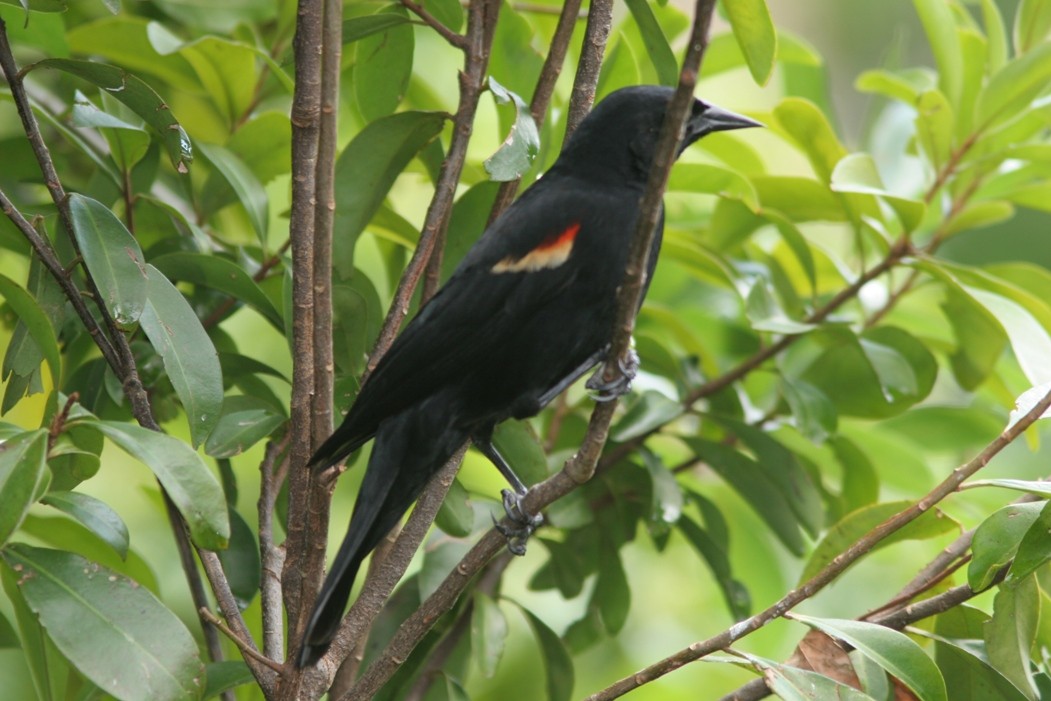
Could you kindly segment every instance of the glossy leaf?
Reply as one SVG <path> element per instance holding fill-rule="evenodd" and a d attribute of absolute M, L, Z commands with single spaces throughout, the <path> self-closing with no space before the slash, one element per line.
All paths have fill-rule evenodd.
<path fill-rule="evenodd" d="M 1051 382 L 1028 389 L 1015 400 L 1015 407 L 1011 410 L 1008 427 L 1012 426 L 1019 420 L 1033 410 L 1038 403 L 1051 391 Z M 1042 419 L 1051 417 L 1051 407 L 1042 413 L 1038 418 Z"/>
<path fill-rule="evenodd" d="M 47 362 L 53 383 L 57 383 L 61 377 L 62 366 L 58 343 L 54 329 L 47 315 L 30 293 L 5 275 L 0 274 L 0 295 L 14 311 L 29 337 L 36 346 L 36 354 L 27 356 L 39 364 L 41 357 Z M 14 368 L 5 354 L 3 379 L 8 381 L 10 372 L 15 371 L 15 375 L 27 375 L 32 373 L 35 368 L 24 367 Z M 17 356 L 10 359 L 12 363 L 19 364 L 27 358 Z"/>
<path fill-rule="evenodd" d="M 733 619 L 740 620 L 750 615 L 751 607 L 751 597 L 745 585 L 733 577 L 725 544 L 720 545 L 718 541 L 691 519 L 683 517 L 675 524 L 708 565 L 719 586 Z"/>
<path fill-rule="evenodd" d="M 646 50 L 646 54 L 651 61 L 657 74 L 660 84 L 667 86 L 675 86 L 678 82 L 678 63 L 666 37 L 657 20 L 649 3 L 644 0 L 626 0 L 626 4 L 634 19 L 642 37 Z"/>
<path fill-rule="evenodd" d="M 572 695 L 575 674 L 572 661 L 561 639 L 541 620 L 530 611 L 521 609 L 540 645 L 545 663 L 545 668 L 547 695 L 548 701 L 568 701 Z"/>
<path fill-rule="evenodd" d="M 200 445 L 208 436 L 219 420 L 223 399 L 222 375 L 216 350 L 196 315 L 180 292 L 153 265 L 146 265 L 149 281 L 147 305 L 140 319 L 141 326 L 163 361 L 165 371 L 179 397 L 187 416 L 193 445 Z"/>
<path fill-rule="evenodd" d="M 20 576 L 18 584 L 25 600 L 47 630 L 49 637 L 82 674 L 108 693 L 129 701 L 140 699 L 146 701 L 198 699 L 202 691 L 203 667 L 193 638 L 180 620 L 147 590 L 131 580 L 71 553 L 16 544 L 5 550 L 2 557 Z M 67 625 L 72 618 L 78 621 L 78 626 Z"/>
<path fill-rule="evenodd" d="M 229 458 L 240 454 L 268 436 L 286 421 L 285 417 L 275 411 L 269 403 L 253 396 L 228 396 L 223 398 L 221 411 L 218 419 L 205 444 L 205 452 L 212 457 L 221 458 Z"/>
<path fill-rule="evenodd" d="M 848 153 L 840 142 L 827 118 L 815 104 L 798 98 L 786 98 L 773 110 L 779 124 L 792 138 L 807 157 L 818 179 L 824 183 L 829 183 L 834 167 Z"/>
<path fill-rule="evenodd" d="M 250 222 L 262 247 L 266 249 L 269 220 L 268 201 L 265 189 L 256 177 L 237 156 L 221 146 L 214 144 L 198 143 L 198 149 L 222 177 L 234 192 L 247 213 Z"/>
<path fill-rule="evenodd" d="M 158 256 L 150 263 L 170 279 L 206 286 L 226 293 L 232 298 L 248 305 L 261 314 L 277 328 L 283 329 L 283 321 L 279 312 L 270 299 L 242 267 L 227 259 L 212 255 L 184 252 L 177 252 Z"/>
<path fill-rule="evenodd" d="M 976 108 L 976 126 L 986 129 L 1015 115 L 1026 108 L 1047 86 L 1051 78 L 1051 44 L 1045 43 L 1007 63 L 999 72 L 992 76 L 979 97 Z"/>
<path fill-rule="evenodd" d="M 5 505 L 0 511 L 0 545 L 6 543 L 22 522 L 29 508 L 39 497 L 51 477 L 46 466 L 47 430 L 39 429 L 35 431 L 26 432 L 0 443 L 0 503 Z"/>
<path fill-rule="evenodd" d="M 755 189 L 747 178 L 732 170 L 709 164 L 683 163 L 673 168 L 667 186 L 668 191 L 677 191 L 712 194 L 741 201 L 754 213 L 759 209 L 758 197 Z"/>
<path fill-rule="evenodd" d="M 724 445 L 691 437 L 687 442 L 699 457 L 703 459 L 752 506 L 755 511 L 770 527 L 773 534 L 794 554 L 801 555 L 804 550 L 804 542 L 797 517 L 790 502 L 790 498 L 758 462 Z"/>
<path fill-rule="evenodd" d="M 78 419 L 76 423 L 94 427 L 125 451 L 149 467 L 157 477 L 187 522 L 192 539 L 200 546 L 213 551 L 225 548 L 230 536 L 230 529 L 225 500 L 219 482 L 197 453 L 184 442 L 170 436 L 133 425 L 115 421 L 102 421 L 95 419 Z"/>
<path fill-rule="evenodd" d="M 1030 660 L 1030 651 L 1035 641 L 1040 605 L 1040 596 L 1034 577 L 1030 576 L 1000 587 L 994 600 L 992 618 L 985 626 L 985 639 L 990 663 L 1030 699 L 1037 700 L 1040 696 L 1034 681 Z M 1048 533 L 1044 525 L 1044 537 Z"/>
<path fill-rule="evenodd" d="M 972 543 L 972 559 L 968 567 L 967 575 L 969 584 L 974 591 L 981 591 L 989 587 L 998 571 L 1013 559 L 1026 532 L 1039 517 L 1045 504 L 1039 503 L 1011 504 L 1000 509 L 984 520 L 976 529 Z"/>
<path fill-rule="evenodd" d="M 875 701 L 872 697 L 859 690 L 812 670 L 799 668 L 786 664 L 780 664 L 745 653 L 744 657 L 761 671 L 768 688 L 782 701 L 822 701 L 826 699 L 836 699 L 836 701 Z"/>
<path fill-rule="evenodd" d="M 765 0 L 747 0 L 740 2 L 730 2 L 723 5 L 738 45 L 745 57 L 750 72 L 756 83 L 763 85 L 767 83 L 774 66 L 775 58 L 778 54 L 778 38 Z"/>
<path fill-rule="evenodd" d="M 804 381 L 781 377 L 782 393 L 789 407 L 796 425 L 805 436 L 816 443 L 824 442 L 827 438 L 835 433 L 838 421 L 838 416 L 834 405 L 826 395 L 814 386 Z"/>
<path fill-rule="evenodd" d="M 40 501 L 73 517 L 116 551 L 122 559 L 127 558 L 129 543 L 129 533 L 126 525 L 119 515 L 106 503 L 88 494 L 70 491 L 51 491 Z"/>
<path fill-rule="evenodd" d="M 335 175 L 336 185 L 336 206 L 334 230 L 340 233 L 335 237 L 333 259 L 341 277 L 348 280 L 353 274 L 353 248 L 357 239 L 379 208 L 398 175 L 419 151 L 440 133 L 446 116 L 436 112 L 402 112 L 373 121 L 353 139 L 337 160 Z"/>
<path fill-rule="evenodd" d="M 1018 54 L 1026 53 L 1044 41 L 1051 30 L 1051 4 L 1046 0 L 1023 0 L 1018 4 L 1013 30 L 1014 45 Z"/>
<path fill-rule="evenodd" d="M 228 660 L 219 662 L 213 662 L 205 664 L 207 683 L 201 698 L 208 699 L 219 696 L 222 692 L 243 685 L 252 683 L 256 680 L 247 666 L 242 660 Z"/>
<path fill-rule="evenodd" d="M 983 643 L 983 629 L 989 619 L 986 613 L 963 604 L 938 615 L 935 624 L 935 659 L 945 678 L 950 699 L 954 701 L 1025 701 L 1026 697 L 1001 674 L 989 664 L 987 652 Z"/>
<path fill-rule="evenodd" d="M 872 157 L 866 153 L 853 153 L 846 156 L 837 163 L 830 177 L 830 188 L 834 191 L 873 195 L 881 197 L 894 209 L 905 231 L 913 231 L 920 225 L 927 207 L 921 201 L 893 194 L 884 185 Z"/>
<path fill-rule="evenodd" d="M 357 105 L 366 120 L 372 121 L 391 114 L 401 102 L 407 89 L 412 71 L 415 46 L 413 27 L 409 23 L 390 26 L 381 32 L 368 35 L 359 39 L 348 52 L 353 54 L 354 60 L 352 78 L 349 86 L 355 96 Z M 389 14 L 408 18 L 407 11 L 400 6 L 391 4 L 380 10 L 379 15 Z"/>
<path fill-rule="evenodd" d="M 678 402 L 670 399 L 660 392 L 650 390 L 645 392 L 630 404 L 627 411 L 612 429 L 611 434 L 612 439 L 619 442 L 623 442 L 644 435 L 653 430 L 670 422 L 683 413 L 682 405 Z"/>
<path fill-rule="evenodd" d="M 814 548 L 799 578 L 800 583 L 806 582 L 828 565 L 837 555 L 846 550 L 860 538 L 888 519 L 911 506 L 912 502 L 900 501 L 868 505 L 848 514 L 828 530 Z M 924 540 L 960 530 L 959 524 L 938 508 L 926 512 L 876 545 L 875 550 L 907 540 Z"/>
<path fill-rule="evenodd" d="M 914 5 L 925 31 L 938 68 L 939 86 L 948 99 L 950 104 L 956 104 L 962 91 L 963 71 L 963 60 L 959 37 L 956 30 L 956 23 L 950 4 L 942 0 L 914 0 Z"/>
<path fill-rule="evenodd" d="M 519 477 L 528 485 L 539 483 L 548 476 L 546 456 L 537 434 L 527 421 L 505 421 L 497 426 L 493 434 L 493 444 L 514 468 Z"/>
<path fill-rule="evenodd" d="M 793 614 L 793 618 L 813 628 L 820 630 L 853 646 L 870 658 L 899 680 L 915 694 L 919 701 L 948 701 L 945 683 L 936 665 L 920 646 L 903 633 L 871 623 L 849 620 L 811 617 Z"/>
<path fill-rule="evenodd" d="M 69 203 L 75 235 L 86 265 L 101 293 L 108 309 L 117 323 L 125 326 L 135 324 L 146 305 L 147 287 L 147 277 L 143 255 L 138 243 L 119 219 L 102 203 L 74 192 L 69 196 Z"/>
<path fill-rule="evenodd" d="M 496 603 L 482 592 L 476 592 L 473 597 L 474 609 L 471 619 L 471 638 L 472 656 L 477 663 L 483 676 L 489 678 L 494 676 L 505 648 L 509 629 L 506 618 Z"/>
<path fill-rule="evenodd" d="M 91 61 L 51 58 L 33 64 L 35 69 L 44 68 L 60 70 L 91 82 L 127 106 L 156 131 L 165 147 L 172 164 L 178 173 L 187 173 L 193 157 L 190 139 L 165 102 L 152 88 L 139 78 L 116 66 Z"/>
<path fill-rule="evenodd" d="M 489 88 L 498 104 L 510 104 L 514 107 L 515 118 L 509 134 L 496 152 L 484 162 L 484 166 L 493 181 L 503 182 L 517 179 L 530 167 L 540 148 L 540 140 L 536 125 L 527 105 L 521 97 L 505 88 L 490 77 L 488 81 Z"/>

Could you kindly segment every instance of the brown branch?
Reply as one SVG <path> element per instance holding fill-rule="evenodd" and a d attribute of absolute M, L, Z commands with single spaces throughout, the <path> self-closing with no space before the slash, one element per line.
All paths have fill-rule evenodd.
<path fill-rule="evenodd" d="M 281 579 L 281 572 L 284 562 L 284 550 L 274 544 L 273 521 L 280 481 L 275 478 L 275 464 L 280 458 L 287 462 L 288 433 L 281 440 L 268 442 L 260 468 L 260 490 L 257 507 L 259 527 L 258 531 L 260 554 L 260 588 L 263 652 L 267 658 L 278 660 L 284 658 L 283 645 Z"/>
<path fill-rule="evenodd" d="M 590 3 L 584 37 L 569 104 L 564 142 L 568 141 L 569 137 L 590 110 L 595 98 L 596 88 L 608 38 L 612 24 L 612 0 L 595 0 Z"/>
<path fill-rule="evenodd" d="M 917 518 L 958 489 L 963 482 L 985 466 L 996 455 L 1019 436 L 1051 406 L 1051 391 L 1017 422 L 1005 430 L 971 461 L 954 469 L 950 475 L 915 504 L 891 517 L 860 538 L 846 550 L 835 557 L 821 572 L 765 610 L 704 641 L 697 642 L 588 697 L 588 701 L 606 701 L 617 698 L 670 672 L 719 650 L 726 649 L 735 642 L 785 614 L 800 603 L 813 596 L 864 555 L 870 552 L 876 544 Z"/>
<path fill-rule="evenodd" d="M 411 0 L 401 0 L 402 5 L 415 14 L 428 26 L 433 29 L 449 43 L 456 48 L 464 51 L 468 50 L 468 40 L 463 36 L 453 31 L 436 18 L 421 5 Z"/>
<path fill-rule="evenodd" d="M 282 574 L 282 591 L 287 614 L 288 638 L 294 641 L 301 640 L 310 604 L 316 596 L 324 566 L 331 486 L 322 482 L 314 471 L 304 469 L 319 435 L 331 431 L 331 423 L 322 427 L 315 421 L 313 395 L 317 386 L 316 374 L 324 370 L 316 366 L 315 335 L 317 331 L 315 285 L 328 283 L 329 270 L 319 270 L 317 263 L 318 208 L 328 203 L 318 189 L 323 94 L 322 81 L 322 57 L 326 50 L 324 26 L 326 0 L 299 0 L 296 29 L 293 42 L 295 58 L 295 87 L 291 112 L 292 134 L 292 197 L 290 223 L 293 280 L 292 303 L 293 359 L 292 392 L 290 405 L 289 512 L 296 515 L 287 522 L 286 559 Z M 299 669 L 289 670 L 282 688 L 283 698 L 298 698 L 302 674 Z"/>
<path fill-rule="evenodd" d="M 210 623 L 222 632 L 243 652 L 245 657 L 249 658 L 279 674 L 282 672 L 282 666 L 274 661 L 262 655 L 252 646 L 245 641 L 231 630 L 222 619 L 216 616 L 208 608 L 203 608 L 199 610 L 199 615 Z"/>

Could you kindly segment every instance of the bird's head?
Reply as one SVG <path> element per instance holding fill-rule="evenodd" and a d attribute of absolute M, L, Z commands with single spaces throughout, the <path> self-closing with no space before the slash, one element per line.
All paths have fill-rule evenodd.
<path fill-rule="evenodd" d="M 674 89 L 662 86 L 637 86 L 617 90 L 601 101 L 578 126 L 555 166 L 569 165 L 572 170 L 586 169 L 588 178 L 609 179 L 644 184 L 653 161 L 660 132 Z M 706 135 L 714 132 L 762 126 L 759 122 L 694 98 L 683 138 L 676 152 L 676 157 L 691 144 Z"/>

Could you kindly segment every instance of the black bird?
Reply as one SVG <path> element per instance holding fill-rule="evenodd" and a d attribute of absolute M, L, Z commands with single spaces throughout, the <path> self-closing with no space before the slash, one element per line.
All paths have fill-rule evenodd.
<path fill-rule="evenodd" d="M 552 167 L 488 228 L 440 290 L 405 328 L 368 378 L 341 425 L 313 456 L 309 467 L 320 470 L 342 461 L 375 436 L 375 442 L 347 533 L 317 599 L 297 660 L 300 666 L 312 665 L 325 653 L 336 632 L 361 562 L 399 521 L 429 480 L 468 439 L 497 466 L 515 490 L 504 490 L 504 507 L 521 528 L 509 529 L 509 548 L 518 553 L 540 518 L 525 516 L 519 505 L 526 489 L 490 441 L 495 425 L 507 419 L 532 417 L 557 395 L 603 359 L 611 340 L 616 291 L 622 278 L 658 136 L 673 90 L 665 87 L 645 86 L 617 90 L 601 102 L 581 123 Z M 759 126 L 758 122 L 694 99 L 679 154 L 691 143 L 711 132 Z M 597 373 L 587 386 L 606 395 L 627 391 L 625 386 L 603 385 Z M 647 283 L 653 273 L 663 220 L 650 253 Z"/>

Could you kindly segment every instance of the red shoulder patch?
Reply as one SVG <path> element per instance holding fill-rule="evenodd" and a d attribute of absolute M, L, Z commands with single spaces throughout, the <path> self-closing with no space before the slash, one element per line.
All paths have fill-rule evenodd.
<path fill-rule="evenodd" d="M 571 253 L 575 239 L 580 229 L 580 222 L 574 222 L 560 232 L 546 238 L 535 248 L 520 257 L 508 256 L 494 264 L 491 269 L 492 273 L 525 272 L 535 271 L 547 268 L 556 268 L 567 261 Z"/>

